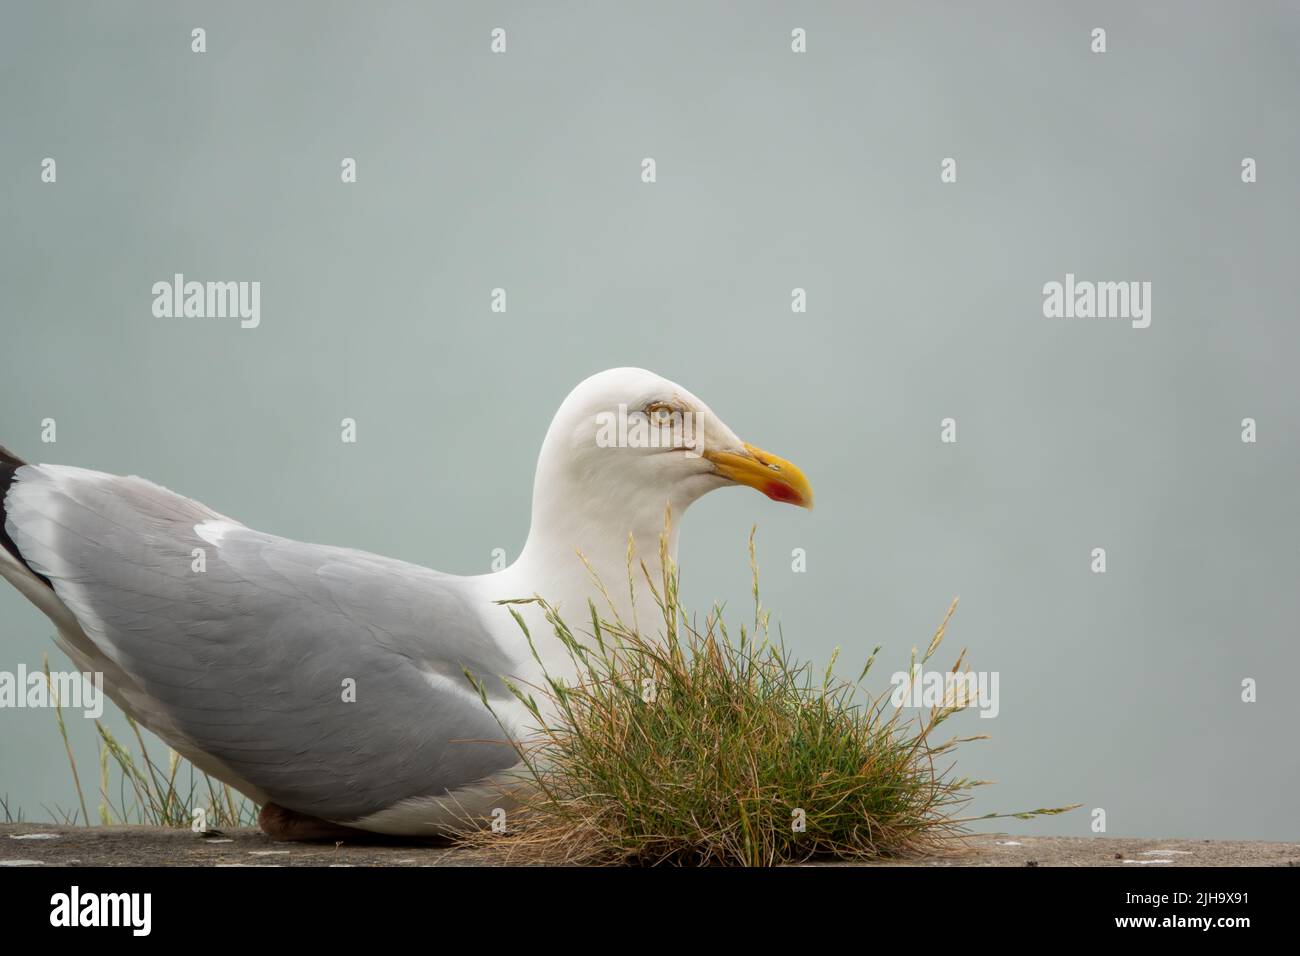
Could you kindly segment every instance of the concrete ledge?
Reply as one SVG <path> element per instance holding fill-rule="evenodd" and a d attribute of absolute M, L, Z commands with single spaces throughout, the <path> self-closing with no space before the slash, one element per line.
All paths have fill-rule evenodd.
<path fill-rule="evenodd" d="M 0 865 L 9 866 L 415 866 L 474 866 L 487 864 L 480 854 L 433 843 L 377 844 L 373 845 L 276 843 L 255 829 L 234 830 L 205 838 L 186 830 L 138 826 L 87 827 L 29 824 L 0 824 Z M 1174 866 L 1300 866 L 1300 844 L 1267 842 L 1057 837 L 1018 837 L 996 834 L 971 836 L 965 849 L 944 856 L 869 865 L 896 866 L 1035 866 L 1160 868 Z"/>

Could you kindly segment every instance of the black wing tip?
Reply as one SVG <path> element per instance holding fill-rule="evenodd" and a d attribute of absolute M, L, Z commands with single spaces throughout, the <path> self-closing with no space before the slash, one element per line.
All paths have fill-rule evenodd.
<path fill-rule="evenodd" d="M 28 463 L 0 443 L 0 469 L 11 472 L 21 466 Z"/>
<path fill-rule="evenodd" d="M 53 590 L 50 580 L 33 569 L 23 557 L 7 531 L 7 515 L 5 503 L 9 491 L 15 480 L 17 470 L 28 463 L 0 444 L 0 545 L 36 577 Z"/>

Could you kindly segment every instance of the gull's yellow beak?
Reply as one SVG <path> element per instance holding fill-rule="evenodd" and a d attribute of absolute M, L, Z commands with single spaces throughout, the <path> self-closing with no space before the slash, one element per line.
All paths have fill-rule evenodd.
<path fill-rule="evenodd" d="M 810 509 L 813 507 L 813 494 L 810 484 L 801 470 L 792 463 L 746 443 L 744 443 L 745 453 L 703 451 L 703 457 L 712 462 L 718 474 L 736 483 L 755 488 L 774 500 L 793 504 Z"/>

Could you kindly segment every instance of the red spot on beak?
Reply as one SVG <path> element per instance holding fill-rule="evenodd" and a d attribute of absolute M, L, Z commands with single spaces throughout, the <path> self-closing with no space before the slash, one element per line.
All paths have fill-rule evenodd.
<path fill-rule="evenodd" d="M 778 482 L 767 482 L 761 490 L 772 500 L 785 503 L 799 503 L 801 499 L 797 492 L 788 485 Z"/>

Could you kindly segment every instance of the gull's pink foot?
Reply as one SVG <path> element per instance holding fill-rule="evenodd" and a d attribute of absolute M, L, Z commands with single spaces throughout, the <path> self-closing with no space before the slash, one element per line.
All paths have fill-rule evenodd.
<path fill-rule="evenodd" d="M 346 840 L 353 841 L 374 839 L 374 834 L 333 823 L 281 807 L 273 803 L 269 803 L 261 808 L 258 822 L 262 831 L 274 840 L 281 841 L 331 841 Z"/>

